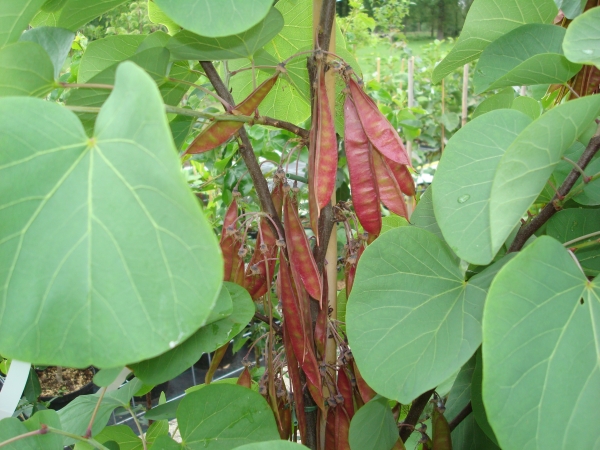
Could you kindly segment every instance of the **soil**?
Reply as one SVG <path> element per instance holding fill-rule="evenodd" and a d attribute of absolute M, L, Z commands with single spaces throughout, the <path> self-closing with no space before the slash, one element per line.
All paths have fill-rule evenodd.
<path fill-rule="evenodd" d="M 49 367 L 42 371 L 37 371 L 41 387 L 41 397 L 45 397 L 49 398 L 62 396 L 68 393 L 77 391 L 92 381 L 94 374 L 91 368 L 85 369 L 62 368 L 62 374 L 63 382 L 59 383 L 56 378 L 57 367 Z"/>

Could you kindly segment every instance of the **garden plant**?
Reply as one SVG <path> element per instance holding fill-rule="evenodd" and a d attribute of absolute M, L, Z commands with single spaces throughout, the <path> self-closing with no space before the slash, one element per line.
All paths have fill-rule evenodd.
<path fill-rule="evenodd" d="M 136 20 L 98 18 L 129 2 L 122 0 L 0 0 L 0 338 L 1 370 L 8 373 L 0 399 L 0 449 L 211 449 L 276 450 L 303 446 L 322 450 L 600 448 L 596 409 L 600 401 L 600 130 L 600 9 L 599 0 L 474 0 L 456 44 L 431 73 L 431 86 L 475 60 L 472 79 L 474 94 L 487 93 L 467 124 L 450 134 L 432 183 L 424 193 L 416 192 L 414 160 L 404 143 L 419 136 L 411 110 L 404 118 L 366 93 L 361 71 L 336 22 L 334 0 L 155 0 L 135 4 Z M 98 369 L 93 381 L 101 389 L 53 412 L 40 402 L 32 365 Z M 129 400 L 182 373 L 207 352 L 216 352 L 204 384 L 188 390 L 183 398 L 148 409 L 143 420 L 152 422 L 146 432 Z M 221 356 L 253 326 L 261 371 L 246 358 L 239 379 L 211 381 Z M 139 433 L 123 425 L 106 426 L 115 408 L 128 410 Z M 109 36 L 99 37 L 99 19 L 114 25 Z M 170 436 L 168 420 L 176 418 L 181 443 Z M 9 408 L 10 388 L 24 398 Z M 93 41 L 77 31 L 94 29 Z M 134 377 L 116 389 L 129 371 Z"/>

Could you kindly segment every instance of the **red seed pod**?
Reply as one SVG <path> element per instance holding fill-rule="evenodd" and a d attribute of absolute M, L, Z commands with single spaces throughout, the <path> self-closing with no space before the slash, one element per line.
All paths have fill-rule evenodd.
<path fill-rule="evenodd" d="M 273 278 L 276 265 L 276 260 L 278 247 L 276 247 L 277 237 L 272 230 L 266 218 L 262 218 L 260 222 L 260 231 L 257 238 L 256 246 L 245 273 L 244 286 L 248 291 L 254 300 L 265 294 Z"/>
<path fill-rule="evenodd" d="M 292 431 L 292 420 L 291 409 L 290 405 L 286 405 L 283 401 L 279 400 L 277 404 L 280 420 L 277 424 L 279 433 L 282 440 L 287 440 L 290 438 Z"/>
<path fill-rule="evenodd" d="M 383 204 L 393 213 L 408 219 L 408 215 L 406 206 L 401 189 L 400 188 L 388 165 L 382 157 L 377 151 L 373 151 L 372 154 L 373 164 L 375 176 L 377 180 L 380 198 Z"/>
<path fill-rule="evenodd" d="M 326 428 L 325 433 L 325 450 L 337 450 L 337 444 L 336 439 L 337 435 L 336 430 L 336 412 L 337 408 L 329 408 L 327 412 Z"/>
<path fill-rule="evenodd" d="M 366 382 L 362 377 L 359 371 L 355 361 L 353 361 L 352 366 L 353 366 L 353 370 L 356 380 L 360 395 L 365 404 L 369 402 L 374 396 L 375 398 L 376 393 Z"/>
<path fill-rule="evenodd" d="M 404 165 L 412 165 L 407 152 L 396 130 L 379 110 L 377 106 L 373 101 L 363 90 L 354 79 L 348 77 L 347 84 L 350 90 L 350 94 L 356 106 L 361 123 L 366 134 L 371 142 L 379 151 L 390 159 Z"/>
<path fill-rule="evenodd" d="M 275 180 L 273 189 L 271 195 L 275 208 L 279 217 L 283 216 L 282 215 L 283 203 L 283 185 L 282 181 L 276 178 Z"/>
<path fill-rule="evenodd" d="M 201 153 L 212 149 L 224 143 L 229 139 L 243 126 L 244 122 L 226 121 L 214 121 L 198 135 L 185 152 L 189 154 Z M 236 106 L 233 111 L 234 115 L 252 115 L 273 87 L 280 73 L 279 69 L 273 76 L 266 80 L 259 86 L 245 99 Z"/>
<path fill-rule="evenodd" d="M 289 195 L 284 198 L 284 225 L 287 242 L 287 248 L 291 263 L 298 274 L 306 290 L 311 297 L 320 301 L 322 297 L 322 292 L 323 288 L 321 279 L 307 238 L 304 229 Z"/>
<path fill-rule="evenodd" d="M 286 356 L 287 360 L 288 374 L 292 385 L 293 395 L 298 423 L 298 427 L 302 441 L 306 440 L 306 418 L 304 412 L 304 396 L 298 363 L 291 344 L 289 334 L 286 326 L 283 327 L 283 338 Z"/>
<path fill-rule="evenodd" d="M 349 439 L 350 419 L 346 413 L 345 409 L 339 408 L 335 408 L 335 418 L 336 450 L 350 450 Z"/>
<path fill-rule="evenodd" d="M 351 383 L 345 371 L 345 367 L 340 367 L 338 370 L 337 386 L 339 391 L 343 397 L 344 401 L 344 407 L 345 411 L 351 421 L 354 414 L 353 391 Z"/>
<path fill-rule="evenodd" d="M 451 434 L 448 422 L 443 413 L 440 412 L 438 408 L 434 406 L 432 414 L 432 450 L 452 450 L 452 445 Z"/>
<path fill-rule="evenodd" d="M 406 165 L 399 164 L 382 155 L 384 160 L 390 169 L 400 188 L 403 193 L 408 196 L 415 196 L 415 186 L 413 177 L 408 169 Z"/>
<path fill-rule="evenodd" d="M 322 68 L 318 71 L 317 104 L 318 111 L 316 124 L 317 128 L 315 133 L 316 137 L 314 168 L 314 185 L 316 189 L 316 197 L 319 210 L 326 206 L 330 201 L 335 188 L 338 158 L 336 133 L 325 82 L 325 73 Z"/>
<path fill-rule="evenodd" d="M 309 210 L 310 226 L 317 240 L 317 245 L 319 244 L 318 227 L 318 220 L 320 213 L 318 205 L 315 182 L 315 175 L 314 171 L 315 167 L 316 144 L 317 140 L 316 133 L 316 127 L 311 127 L 310 133 L 308 163 L 308 169 L 307 173 L 308 177 L 308 194 Z M 316 108 L 313 116 L 313 120 L 316 124 L 318 121 L 318 108 Z"/>
<path fill-rule="evenodd" d="M 251 388 L 252 384 L 252 380 L 250 372 L 248 368 L 249 367 L 244 367 L 244 369 L 240 375 L 238 379 L 237 384 L 243 386 L 247 388 Z"/>
<path fill-rule="evenodd" d="M 237 202 L 233 200 L 227 211 L 224 219 L 223 230 L 220 241 L 220 245 L 224 261 L 224 281 L 232 281 L 232 271 L 235 263 L 236 270 L 239 263 L 238 251 L 239 247 L 236 243 L 235 224 L 238 218 L 238 209 Z"/>
<path fill-rule="evenodd" d="M 367 232 L 376 235 L 380 234 L 382 223 L 379 195 L 375 179 L 371 153 L 367 137 L 360 122 L 356 108 L 350 97 L 347 96 L 344 105 L 344 130 L 345 148 L 349 171 L 352 199 L 355 211 L 361 224 Z"/>
<path fill-rule="evenodd" d="M 354 263 L 350 263 L 346 265 L 345 270 L 346 294 L 348 298 L 350 295 L 355 277 L 357 265 L 361 255 L 364 251 L 364 245 L 361 244 L 356 253 L 354 259 Z"/>

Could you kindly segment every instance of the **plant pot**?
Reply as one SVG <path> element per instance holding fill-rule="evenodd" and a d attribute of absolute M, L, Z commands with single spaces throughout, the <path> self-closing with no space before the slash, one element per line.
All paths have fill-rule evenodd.
<path fill-rule="evenodd" d="M 55 410 L 59 410 L 76 398 L 81 395 L 93 394 L 94 390 L 94 385 L 92 381 L 95 370 L 92 366 L 86 369 L 77 369 L 63 368 L 63 378 L 66 386 L 75 385 L 75 388 L 62 394 L 54 395 L 40 395 L 39 400 L 45 402 L 50 402 L 49 408 Z M 44 374 L 50 373 L 50 376 L 54 376 L 55 371 L 55 367 L 49 367 L 43 370 L 36 370 L 43 391 L 45 386 L 44 379 Z"/>

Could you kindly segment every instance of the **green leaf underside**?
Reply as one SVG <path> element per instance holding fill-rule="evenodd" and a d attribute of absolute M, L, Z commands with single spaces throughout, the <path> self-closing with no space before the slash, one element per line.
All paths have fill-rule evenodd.
<path fill-rule="evenodd" d="M 432 194 L 432 189 L 430 185 L 425 191 L 411 216 L 411 223 L 416 226 L 432 233 L 442 240 L 444 239 L 443 235 L 439 227 L 434 214 Z"/>
<path fill-rule="evenodd" d="M 70 50 L 75 34 L 69 30 L 52 27 L 41 27 L 29 30 L 21 35 L 20 41 L 29 41 L 34 42 L 42 46 L 50 57 L 54 68 L 54 78 L 58 78 L 61 70 Z"/>
<path fill-rule="evenodd" d="M 588 125 L 600 112 L 600 96 L 589 96 L 567 102 L 549 111 L 533 122 L 521 133 L 505 152 L 496 171 L 493 183 L 490 204 L 490 221 L 492 229 L 492 249 L 499 249 L 520 219 L 539 195 L 565 150 L 571 146 Z"/>
<path fill-rule="evenodd" d="M 557 212 L 548 222 L 547 225 L 546 233 L 560 242 L 564 243 L 574 239 L 591 233 L 600 231 L 600 210 L 596 209 L 568 209 Z M 600 244 L 582 248 L 575 251 L 575 255 L 584 270 L 588 276 L 598 276 L 600 273 Z"/>
<path fill-rule="evenodd" d="M 224 283 L 221 295 L 227 295 L 233 302 L 232 312 L 224 318 L 208 324 L 201 328 L 183 343 L 161 355 L 152 359 L 135 364 L 129 366 L 140 379 L 146 383 L 156 385 L 173 378 L 178 375 L 198 361 L 202 354 L 212 352 L 229 341 L 243 330 L 253 317 L 255 310 L 255 306 L 248 292 L 243 288 L 233 283 Z"/>
<path fill-rule="evenodd" d="M 584 190 L 573 198 L 578 204 L 593 206 L 600 205 L 600 179 L 597 179 L 584 185 Z M 586 174 L 594 175 L 600 172 L 600 158 L 593 159 L 585 170 Z M 578 181 L 574 189 L 579 188 L 584 181 Z"/>
<path fill-rule="evenodd" d="M 177 411 L 177 417 L 184 448 L 192 450 L 207 448 L 213 450 L 223 449 L 227 450 L 241 445 L 279 439 L 279 435 L 272 411 L 263 397 L 255 391 L 233 384 L 212 384 L 186 395 L 181 402 Z"/>
<path fill-rule="evenodd" d="M 89 141 L 76 117 L 63 107 L 31 98 L 0 99 L 1 132 L 5 150 L 0 156 L 0 325 L 4 331 L 0 337 L 2 355 L 36 363 L 79 367 L 89 366 L 112 367 L 155 356 L 183 341 L 203 324 L 214 304 L 221 284 L 222 264 L 215 237 L 182 176 L 157 88 L 147 74 L 133 64 L 125 63 L 118 68 L 115 88 L 98 117 L 93 140 Z M 36 184 L 28 183 L 31 176 L 36 177 Z"/>
<path fill-rule="evenodd" d="M 486 270 L 465 283 L 458 261 L 448 246 L 433 234 L 415 227 L 401 227 L 384 234 L 368 247 L 359 262 L 355 284 L 348 302 L 346 316 L 349 341 L 355 358 L 367 383 L 380 394 L 403 403 L 409 403 L 421 393 L 438 385 L 457 371 L 473 354 L 481 342 L 481 316 L 487 287 L 490 281 Z"/>
<path fill-rule="evenodd" d="M 92 1 L 86 0 L 68 0 L 60 11 L 57 19 L 56 26 L 75 31 L 82 26 L 86 24 L 91 20 L 112 9 L 121 4 L 126 2 L 126 0 L 96 0 Z"/>
<path fill-rule="evenodd" d="M 453 136 L 446 147 L 438 168 L 431 188 L 433 192 L 433 209 L 444 238 L 457 255 L 471 263 L 483 265 L 488 264 L 494 257 L 499 248 L 492 247 L 492 229 L 490 221 L 490 200 L 494 175 L 506 150 L 523 130 L 532 122 L 530 118 L 518 111 L 505 109 L 490 112 L 468 123 Z"/>
<path fill-rule="evenodd" d="M 0 49 L 8 44 L 18 41 L 21 34 L 42 5 L 45 0 L 22 0 L 18 1 L 10 0 L 0 0 Z"/>
<path fill-rule="evenodd" d="M 176 23 L 186 29 L 199 35 L 210 37 L 219 37 L 242 33 L 260 22 L 268 13 L 272 4 L 272 0 L 254 0 L 250 2 L 246 0 L 230 0 L 225 2 L 221 0 L 155 0 L 155 2 L 164 13 Z"/>
<path fill-rule="evenodd" d="M 600 8 L 596 7 L 587 11 L 575 19 L 568 27 L 563 44 L 565 55 L 569 60 L 577 63 L 590 64 L 600 68 L 600 31 L 597 24 L 600 20 Z"/>
<path fill-rule="evenodd" d="M 349 442 L 351 450 L 368 450 L 391 449 L 398 439 L 398 429 L 392 412 L 386 398 L 382 397 L 376 397 L 360 408 L 351 420 L 349 434 Z"/>
<path fill-rule="evenodd" d="M 288 74 L 279 78 L 274 87 L 261 104 L 259 110 L 261 115 L 279 118 L 299 125 L 310 116 L 310 91 L 305 57 L 300 57 L 288 63 L 286 67 Z M 284 60 L 301 50 L 312 48 L 312 2 L 308 0 L 281 0 L 275 6 L 284 17 L 285 25 L 280 33 L 263 47 L 265 51 L 277 63 Z M 237 73 L 231 80 L 232 93 L 237 103 L 241 101 L 249 95 L 254 88 L 252 70 Z M 230 70 L 235 70 L 249 65 L 247 60 L 233 60 L 229 66 Z M 256 86 L 272 75 L 270 72 L 256 71 Z"/>
<path fill-rule="evenodd" d="M 476 364 L 472 379 L 471 390 L 471 401 L 473 409 L 473 414 L 476 422 L 479 427 L 496 446 L 497 444 L 497 440 L 487 418 L 487 414 L 483 403 L 482 392 L 482 385 L 483 365 L 481 352 L 480 348 L 476 353 Z"/>
<path fill-rule="evenodd" d="M 0 97 L 9 96 L 23 96 L 42 97 L 49 93 L 54 87 L 54 66 L 47 53 L 39 44 L 32 42 L 17 42 L 0 49 Z"/>
<path fill-rule="evenodd" d="M 566 59 L 562 50 L 562 42 L 565 35 L 565 28 L 547 24 L 527 24 L 513 30 L 491 43 L 482 53 L 474 71 L 474 88 L 476 93 L 480 93 L 486 90 L 518 85 L 535 85 L 540 84 L 563 83 L 567 81 L 581 69 L 581 65 L 573 63 Z"/>
<path fill-rule="evenodd" d="M 451 51 L 433 71 L 433 82 L 438 82 L 455 69 L 479 57 L 484 49 L 492 42 L 515 28 L 528 23 L 551 23 L 558 12 L 557 8 L 553 0 L 541 0 L 534 2 L 524 2 L 517 0 L 477 0 L 470 9 L 460 36 Z"/>
<path fill-rule="evenodd" d="M 474 119 L 479 116 L 493 110 L 500 109 L 507 109 L 511 108 L 515 99 L 515 93 L 513 88 L 509 87 L 487 98 L 480 103 L 475 110 L 472 117 Z"/>
<path fill-rule="evenodd" d="M 94 439 L 99 443 L 103 444 L 109 441 L 115 441 L 119 446 L 119 450 L 143 450 L 143 445 L 141 439 L 137 436 L 129 426 L 125 425 L 106 426 Z M 74 450 L 92 450 L 95 448 L 84 442 L 77 442 Z"/>
<path fill-rule="evenodd" d="M 583 10 L 588 0 L 555 0 L 555 1 L 560 9 L 568 19 L 573 19 L 579 15 Z"/>
<path fill-rule="evenodd" d="M 237 59 L 251 57 L 276 35 L 280 32 L 284 25 L 284 18 L 276 8 L 272 8 L 264 19 L 253 27 L 239 34 L 214 38 L 200 36 L 189 31 L 182 31 L 176 34 L 168 43 L 168 47 L 174 60 L 200 60 L 204 61 Z"/>
<path fill-rule="evenodd" d="M 42 424 L 56 428 L 61 428 L 61 423 L 59 417 L 55 411 L 51 410 L 43 410 L 36 413 L 30 418 L 23 422 L 17 418 L 12 417 L 3 419 L 0 423 L 0 443 L 12 438 L 33 431 L 38 430 Z M 19 440 L 3 447 L 8 450 L 36 450 L 40 449 L 51 450 L 62 450 L 63 446 L 63 438 L 55 434 L 44 434 Z"/>
<path fill-rule="evenodd" d="M 536 120 L 542 113 L 542 109 L 540 103 L 536 100 L 530 97 L 524 96 L 520 96 L 515 98 L 511 105 L 512 109 L 519 111 L 529 116 L 532 120 Z"/>
<path fill-rule="evenodd" d="M 598 325 L 600 321 L 600 288 L 595 281 L 589 282 L 565 249 L 553 238 L 542 236 L 523 250 L 499 272 L 490 289 L 483 319 L 483 398 L 491 425 L 502 449 L 545 448 L 596 448 L 597 442 L 596 416 L 590 413 L 600 401 L 600 337 Z"/>

